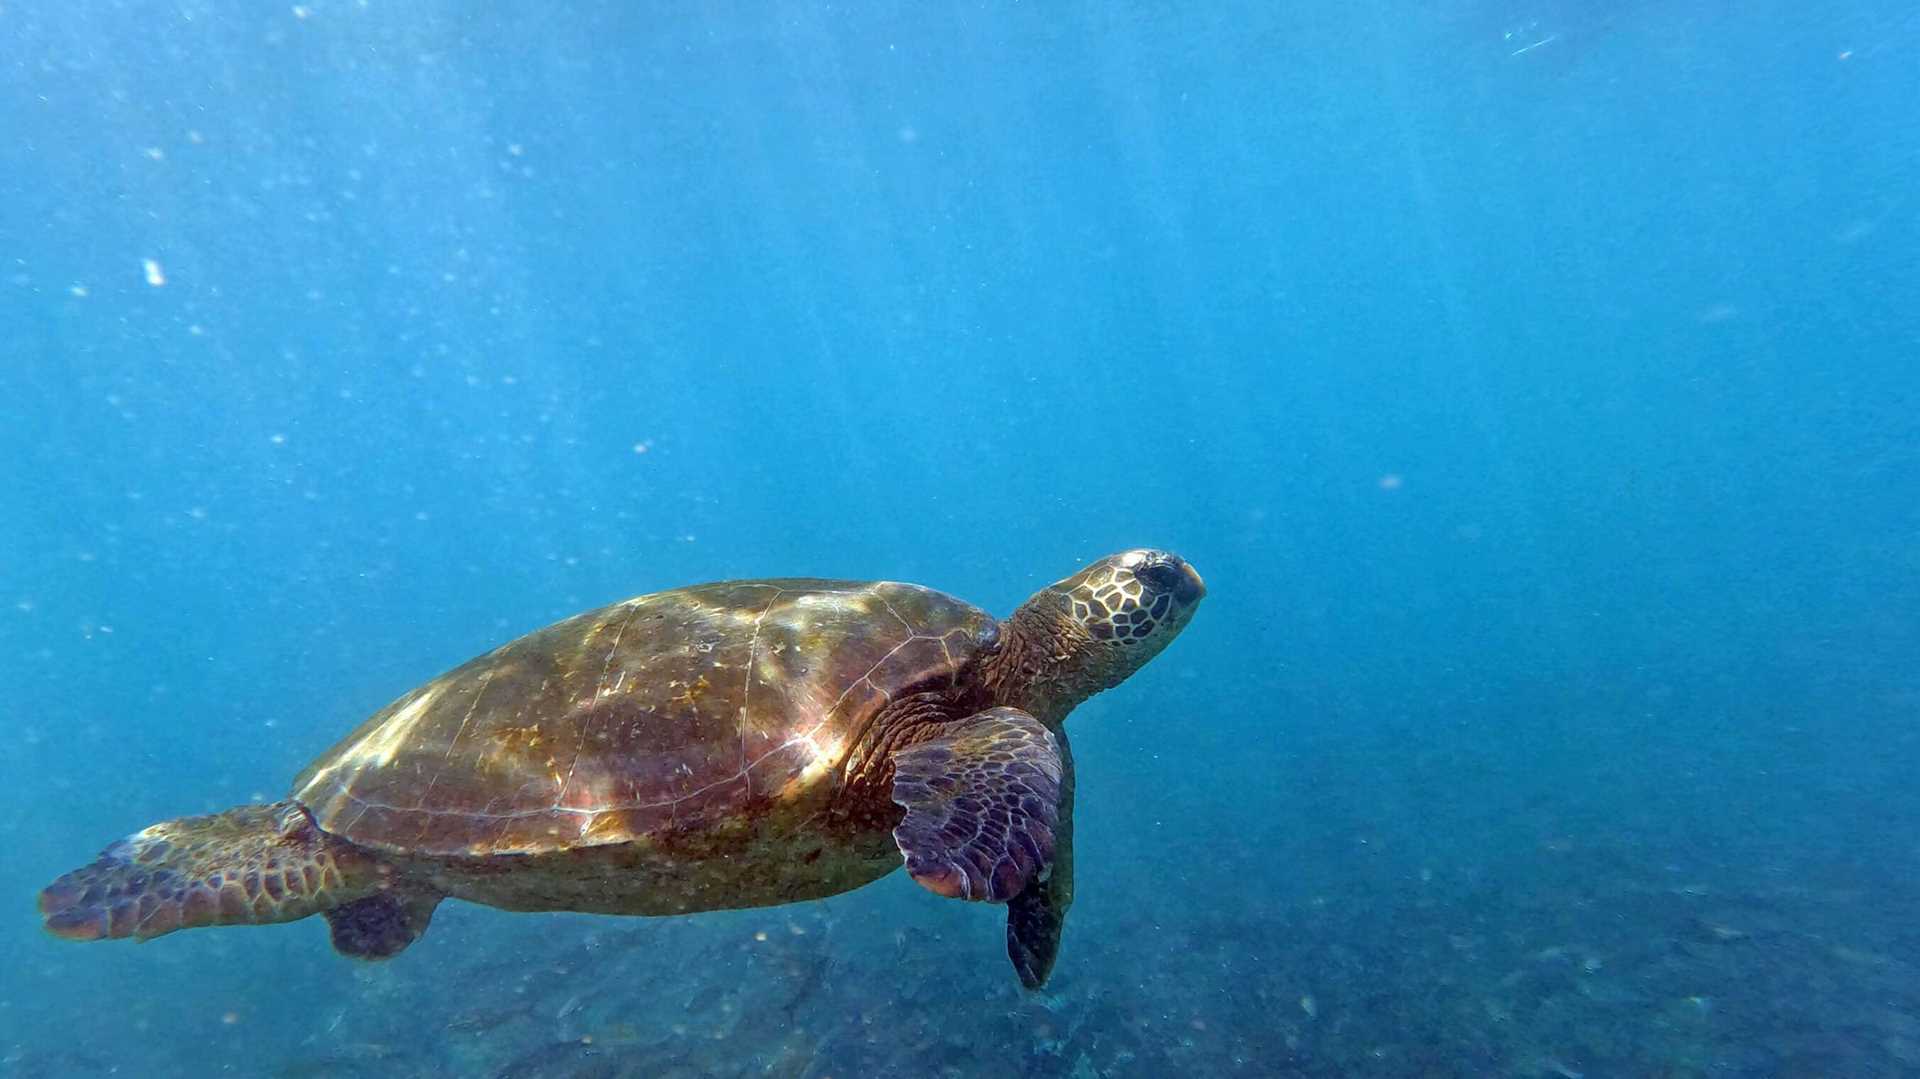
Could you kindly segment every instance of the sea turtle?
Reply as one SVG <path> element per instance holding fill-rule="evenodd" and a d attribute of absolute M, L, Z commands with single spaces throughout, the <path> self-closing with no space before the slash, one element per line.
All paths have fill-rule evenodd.
<path fill-rule="evenodd" d="M 449 896 L 510 910 L 660 915 L 781 904 L 847 892 L 904 865 L 917 883 L 942 896 L 1008 904 L 1007 950 L 1024 985 L 1037 989 L 1049 976 L 1072 891 L 1070 852 L 1073 770 L 1062 721 L 1083 700 L 1122 681 L 1182 631 L 1205 592 L 1201 577 L 1177 555 L 1140 548 L 1104 558 L 1035 594 L 1004 623 L 953 597 L 913 584 L 805 579 L 736 580 L 645 595 L 560 621 L 457 667 L 393 701 L 306 768 L 284 801 L 158 823 L 109 846 L 93 863 L 56 879 L 38 897 L 47 929 L 67 939 L 144 938 L 196 926 L 284 922 L 322 913 L 338 952 L 362 958 L 389 958 L 423 934 L 438 902 Z"/>

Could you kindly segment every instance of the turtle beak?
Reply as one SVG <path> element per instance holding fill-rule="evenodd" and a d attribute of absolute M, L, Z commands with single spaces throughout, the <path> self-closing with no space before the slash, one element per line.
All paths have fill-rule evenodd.
<path fill-rule="evenodd" d="M 1196 603 L 1206 595 L 1206 586 L 1201 576 L 1192 565 L 1184 560 L 1177 560 L 1182 572 L 1181 580 L 1175 585 L 1174 593 L 1176 600 L 1184 604 L 1191 605 Z"/>

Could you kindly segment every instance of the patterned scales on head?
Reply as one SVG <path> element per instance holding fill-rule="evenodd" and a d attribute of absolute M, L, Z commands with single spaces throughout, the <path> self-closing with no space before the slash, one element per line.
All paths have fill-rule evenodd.
<path fill-rule="evenodd" d="M 416 855 L 465 857 L 540 853 L 691 835 L 746 816 L 778 815 L 796 821 L 824 808 L 833 774 L 885 704 L 904 693 L 948 690 L 999 630 L 991 615 L 938 592 L 906 584 L 791 579 L 714 584 L 648 595 L 568 619 L 452 670 L 381 710 L 297 778 L 293 792 L 322 828 L 364 846 Z"/>
<path fill-rule="evenodd" d="M 1151 637 L 1158 623 L 1165 620 L 1173 600 L 1172 594 L 1146 595 L 1139 579 L 1126 567 L 1101 565 L 1078 576 L 1067 590 L 1074 615 L 1096 640 L 1145 640 Z"/>

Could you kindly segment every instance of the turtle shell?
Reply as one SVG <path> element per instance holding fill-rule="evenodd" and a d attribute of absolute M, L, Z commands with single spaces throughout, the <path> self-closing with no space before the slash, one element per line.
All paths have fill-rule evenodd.
<path fill-rule="evenodd" d="M 475 856 L 530 853 L 626 842 L 668 830 L 701 829 L 817 793 L 836 781 L 848 746 L 886 702 L 905 691 L 953 687 L 969 661 L 998 637 L 993 617 L 943 593 L 905 584 L 778 579 L 711 584 L 643 596 L 555 623 L 450 671 L 393 701 L 306 769 L 292 789 L 323 829 L 367 846 L 408 853 Z"/>

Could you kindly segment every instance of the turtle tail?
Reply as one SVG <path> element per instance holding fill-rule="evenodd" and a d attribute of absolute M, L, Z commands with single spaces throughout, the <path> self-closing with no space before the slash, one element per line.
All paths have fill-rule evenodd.
<path fill-rule="evenodd" d="M 344 953 L 375 959 L 396 953 L 423 932 L 437 898 L 393 890 L 388 867 L 370 852 L 324 833 L 300 803 L 284 801 L 272 804 L 243 806 L 213 815 L 182 818 L 158 823 L 109 846 L 92 864 L 63 875 L 40 892 L 39 903 L 46 929 L 63 938 L 83 941 L 130 937 L 146 939 L 188 927 L 288 922 L 324 912 L 332 926 L 335 947 Z"/>

